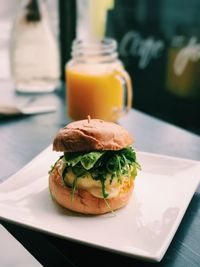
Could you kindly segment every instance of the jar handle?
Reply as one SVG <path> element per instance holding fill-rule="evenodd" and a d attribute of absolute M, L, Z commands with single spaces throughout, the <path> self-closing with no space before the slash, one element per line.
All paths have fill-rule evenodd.
<path fill-rule="evenodd" d="M 132 104 L 132 86 L 131 79 L 128 73 L 124 70 L 119 69 L 121 70 L 116 70 L 116 78 L 120 81 L 122 89 L 123 101 L 123 106 L 121 112 L 120 117 L 128 113 L 131 108 Z"/>

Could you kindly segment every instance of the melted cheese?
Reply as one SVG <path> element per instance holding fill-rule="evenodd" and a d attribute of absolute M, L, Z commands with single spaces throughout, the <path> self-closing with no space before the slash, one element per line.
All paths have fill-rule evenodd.
<path fill-rule="evenodd" d="M 84 177 L 80 177 L 77 179 L 76 188 L 79 189 L 87 190 L 89 192 L 94 196 L 99 198 L 103 198 L 102 191 L 102 185 L 100 181 L 98 180 L 94 180 L 90 174 L 89 171 Z M 107 175 L 105 182 L 105 191 L 108 195 L 108 198 L 112 198 L 117 196 L 124 185 L 128 183 L 130 184 L 130 179 L 126 177 L 122 177 L 122 179 L 120 183 L 117 178 L 114 178 L 110 184 L 110 175 Z M 65 182 L 68 184 L 72 185 L 74 180 L 75 180 L 76 176 L 70 169 L 66 174 L 64 178 Z M 63 171 L 66 166 L 66 163 L 61 160 L 60 160 L 57 165 L 59 174 L 62 176 Z"/>

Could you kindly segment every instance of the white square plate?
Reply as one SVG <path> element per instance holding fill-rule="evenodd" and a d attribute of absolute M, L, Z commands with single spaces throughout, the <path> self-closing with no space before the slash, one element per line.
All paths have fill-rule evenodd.
<path fill-rule="evenodd" d="M 200 163 L 195 161 L 188 160 L 138 152 L 138 160 L 142 166 L 142 170 L 139 174 L 136 179 L 134 192 L 130 201 L 126 207 L 116 212 L 116 215 L 110 214 L 98 216 L 84 216 L 71 212 L 59 207 L 53 201 L 50 196 L 48 189 L 48 178 L 47 174 L 50 167 L 58 157 L 57 153 L 51 151 L 51 146 L 44 151 L 21 170 L 6 181 L 0 185 L 0 217 L 10 221 L 58 236 L 130 256 L 153 261 L 160 261 L 165 253 L 177 229 L 195 191 L 199 183 Z"/>

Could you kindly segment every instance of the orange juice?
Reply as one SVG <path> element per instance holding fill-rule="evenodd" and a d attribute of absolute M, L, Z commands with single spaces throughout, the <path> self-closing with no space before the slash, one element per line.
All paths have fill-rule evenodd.
<path fill-rule="evenodd" d="M 103 72 L 94 70 L 90 72 L 83 70 L 73 69 L 67 68 L 66 72 L 67 78 L 67 90 L 68 112 L 69 116 L 75 120 L 87 118 L 87 114 L 91 116 L 91 118 L 97 118 L 112 121 L 116 121 L 123 106 L 123 93 L 122 86 L 120 80 L 116 78 L 117 74 L 114 70 Z"/>
<path fill-rule="evenodd" d="M 132 93 L 132 89 L 129 75 L 126 73 L 121 62 L 118 57 L 116 40 L 106 38 L 102 40 L 74 40 L 72 47 L 72 59 L 66 64 L 67 96 L 67 102 L 68 114 L 73 120 L 86 119 L 89 114 L 91 118 L 103 119 L 109 121 L 116 121 L 131 108 Z"/>

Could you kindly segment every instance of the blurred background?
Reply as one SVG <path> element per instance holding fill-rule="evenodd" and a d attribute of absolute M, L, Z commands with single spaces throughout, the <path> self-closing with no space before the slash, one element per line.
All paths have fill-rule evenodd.
<path fill-rule="evenodd" d="M 25 51 L 30 42 L 37 47 L 42 47 L 42 41 L 50 52 L 39 54 L 34 54 L 33 59 L 39 61 L 45 61 L 45 57 L 50 53 L 53 61 L 47 65 L 55 65 L 55 68 L 42 70 L 52 74 L 53 79 L 64 79 L 64 65 L 70 58 L 71 45 L 74 38 L 82 39 L 111 37 L 117 40 L 119 56 L 132 79 L 134 96 L 132 106 L 139 110 L 156 117 L 175 124 L 181 127 L 198 134 L 200 133 L 200 0 L 100 0 L 31 0 L 2 0 L 0 6 L 0 81 L 12 80 L 12 64 L 17 64 L 12 59 L 13 49 L 20 49 L 16 44 L 22 43 L 21 51 Z M 46 20 L 45 29 L 50 28 L 52 34 L 55 38 L 55 45 L 49 34 L 46 43 L 43 37 L 48 32 L 38 35 L 30 30 L 30 36 L 19 41 L 23 34 L 22 30 L 17 27 L 17 20 L 25 7 L 29 5 L 32 13 L 28 20 L 38 20 L 38 14 Z M 41 3 L 46 7 L 47 13 L 37 11 Z M 56 67 L 59 63 L 59 72 Z M 58 60 L 56 50 L 58 49 Z"/>

